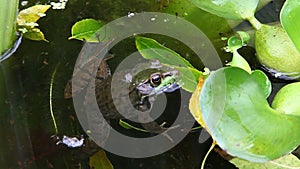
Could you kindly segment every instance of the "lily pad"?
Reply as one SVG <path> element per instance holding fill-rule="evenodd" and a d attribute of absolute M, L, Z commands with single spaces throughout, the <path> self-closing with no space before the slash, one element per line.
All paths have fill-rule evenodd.
<path fill-rule="evenodd" d="M 101 33 L 97 31 L 105 24 L 103 22 L 92 19 L 85 19 L 75 23 L 72 27 L 71 34 L 72 32 L 72 36 L 68 38 L 71 39 L 85 40 L 88 42 L 97 42 L 101 41 Z"/>
<path fill-rule="evenodd" d="M 270 107 L 266 99 L 266 91 L 258 81 L 257 75 L 250 74 L 241 68 L 233 67 L 228 67 L 219 69 L 210 75 L 205 81 L 199 98 L 200 106 L 200 112 L 206 129 L 221 148 L 231 155 L 253 162 L 266 162 L 280 157 L 291 152 L 300 144 L 300 119 L 298 106 L 295 111 L 289 110 L 289 112 L 297 112 L 292 114 L 282 113 L 286 111 L 285 106 L 277 105 L 276 109 L 283 109 L 281 112 Z M 289 96 L 279 96 L 284 101 L 286 97 L 294 97 L 290 95 L 298 96 L 300 91 L 299 85 L 292 88 L 293 94 L 291 91 Z M 265 80 L 258 80 L 262 82 Z"/>
<path fill-rule="evenodd" d="M 295 45 L 299 52 L 300 52 L 300 35 L 299 37 L 300 24 L 299 20 L 300 14 L 300 1 L 298 0 L 286 0 L 282 8 L 280 13 L 280 17 L 281 23 L 287 33 Z"/>
<path fill-rule="evenodd" d="M 237 0 L 189 0 L 201 9 L 219 16 L 229 19 L 246 19 L 254 17 L 254 13 L 258 4 L 259 0 L 243 0 L 245 1 Z"/>

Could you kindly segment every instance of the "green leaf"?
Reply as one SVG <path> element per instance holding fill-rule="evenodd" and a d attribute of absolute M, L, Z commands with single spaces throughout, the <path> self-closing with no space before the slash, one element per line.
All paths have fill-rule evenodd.
<path fill-rule="evenodd" d="M 231 66 L 238 67 L 243 69 L 249 73 L 249 74 L 251 73 L 251 69 L 247 61 L 239 54 L 237 50 L 236 49 L 233 53 L 233 57 L 232 59 Z"/>
<path fill-rule="evenodd" d="M 264 96 L 265 94 L 265 98 L 268 98 L 271 93 L 272 89 L 272 85 L 270 80 L 268 78 L 266 74 L 260 70 L 254 70 L 251 74 L 253 78 L 254 79 L 255 79 L 257 83 L 261 88 L 263 91 Z"/>
<path fill-rule="evenodd" d="M 30 7 L 21 11 L 20 12 L 17 18 L 17 21 L 18 31 L 22 32 L 24 37 L 29 39 L 32 40 L 40 41 L 41 40 L 48 42 L 45 38 L 43 32 L 42 33 L 40 29 L 34 27 L 38 26 L 38 24 L 36 23 L 40 18 L 45 16 L 46 15 L 45 12 L 52 6 L 48 5 L 36 5 L 31 7 Z"/>
<path fill-rule="evenodd" d="M 238 35 L 239 35 L 243 45 L 247 44 L 250 40 L 250 38 L 251 38 L 249 33 L 242 31 L 237 31 Z"/>
<path fill-rule="evenodd" d="M 20 12 L 17 19 L 17 24 L 20 26 L 28 26 L 28 24 L 32 23 L 36 23 L 41 17 L 45 16 L 45 12 L 52 6 L 50 5 L 37 5 L 30 7 L 20 11 Z"/>
<path fill-rule="evenodd" d="M 259 0 L 242 0 L 244 1 L 238 0 L 189 0 L 201 9 L 219 16 L 230 19 L 243 19 L 252 18 L 254 15 L 254 13 L 258 4 Z"/>
<path fill-rule="evenodd" d="M 300 16 L 300 1 L 298 0 L 286 0 L 282 8 L 280 13 L 280 17 L 281 23 L 287 33 L 292 40 L 294 44 L 300 53 L 300 35 L 299 37 L 300 24 L 299 20 Z"/>
<path fill-rule="evenodd" d="M 72 32 L 72 36 L 68 38 L 71 39 L 85 40 L 88 42 L 100 42 L 98 41 L 102 39 L 101 38 L 100 36 L 104 34 L 98 31 L 104 24 L 103 22 L 92 19 L 85 19 L 75 23 L 72 27 L 71 34 Z"/>
<path fill-rule="evenodd" d="M 246 60 L 239 54 L 237 50 L 241 48 L 243 46 L 250 40 L 250 36 L 249 34 L 245 32 L 239 31 L 238 33 L 240 37 L 241 38 L 239 38 L 235 36 L 230 37 L 227 42 L 228 46 L 225 48 L 227 49 L 232 53 L 233 53 L 232 61 L 231 61 L 230 65 L 235 67 L 239 67 L 245 70 L 249 73 L 251 73 L 251 69 L 250 66 Z"/>
<path fill-rule="evenodd" d="M 266 89 L 262 88 L 261 82 L 265 80 L 259 78 L 257 74 L 250 74 L 241 68 L 233 67 L 228 67 L 219 69 L 210 75 L 205 81 L 199 98 L 201 114 L 206 129 L 221 148 L 231 155 L 253 162 L 266 162 L 280 157 L 291 152 L 300 144 L 300 119 L 298 106 L 294 111 L 287 110 L 285 106 L 279 105 L 274 110 L 270 107 L 266 99 Z M 298 85 L 292 88 L 287 97 L 295 97 L 299 96 L 300 86 Z M 289 111 L 289 114 L 282 112 Z M 276 109 L 282 109 L 280 112 Z M 279 95 L 278 97 L 284 97 Z"/>
<path fill-rule="evenodd" d="M 199 76 L 203 76 L 202 72 L 198 71 L 197 69 L 191 68 L 182 67 L 176 66 L 168 65 L 166 66 L 171 66 L 173 67 L 180 72 L 178 77 L 179 81 L 178 83 L 180 84 L 183 89 L 189 92 L 194 92 L 197 86 Z"/>
<path fill-rule="evenodd" d="M 89 161 L 90 167 L 90 168 L 97 169 L 112 169 L 114 168 L 109 160 L 106 155 L 104 151 L 105 150 L 99 150 L 99 151 L 92 156 L 91 156 Z"/>
<path fill-rule="evenodd" d="M 194 68 L 188 61 L 172 50 L 163 46 L 156 41 L 150 38 L 140 37 L 136 37 L 136 46 L 138 50 L 145 59 L 155 60 L 159 60 L 161 64 L 168 66 L 170 66 L 179 71 L 179 83 L 182 87 L 184 89 L 190 92 L 192 92 L 196 89 L 197 83 L 197 79 L 201 76 L 203 75 L 202 72 Z"/>
<path fill-rule="evenodd" d="M 155 60 L 159 60 L 161 63 L 171 65 L 182 67 L 189 67 L 194 68 L 187 60 L 182 57 L 177 53 L 170 49 L 162 45 L 155 40 L 150 38 L 143 37 L 137 36 L 136 39 L 136 46 L 137 48 L 144 58 L 149 59 Z"/>
<path fill-rule="evenodd" d="M 47 42 L 49 41 L 45 39 L 43 32 L 39 31 L 41 30 L 37 28 L 32 28 L 34 29 L 30 29 L 25 33 L 23 35 L 24 37 L 30 39 L 30 40 L 41 41 L 41 40 Z"/>
<path fill-rule="evenodd" d="M 237 50 L 243 46 L 243 43 L 241 39 L 235 36 L 233 36 L 229 38 L 227 42 L 228 46 L 228 48 L 232 53 L 236 50 Z"/>
<path fill-rule="evenodd" d="M 255 46 L 257 54 L 258 60 L 266 67 L 274 70 L 290 77 L 300 75 L 300 54 L 282 27 L 279 25 L 274 26 L 262 25 L 260 29 L 256 31 L 255 38 Z"/>
<path fill-rule="evenodd" d="M 283 87 L 276 95 L 272 103 L 272 107 L 278 111 L 279 111 L 286 114 L 294 114 L 300 116 L 300 93 L 299 91 L 300 87 L 300 82 L 296 82 L 298 83 L 292 83 Z"/>
<path fill-rule="evenodd" d="M 240 169 L 282 169 L 287 168 L 287 169 L 291 168 L 296 169 L 300 169 L 300 161 L 298 158 L 291 154 L 284 156 L 271 162 L 263 163 L 254 163 L 244 160 L 237 158 L 233 158 L 230 162 Z"/>

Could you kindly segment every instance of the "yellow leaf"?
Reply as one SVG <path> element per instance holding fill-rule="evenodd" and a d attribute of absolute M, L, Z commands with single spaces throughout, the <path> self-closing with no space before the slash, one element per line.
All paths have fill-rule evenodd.
<path fill-rule="evenodd" d="M 20 25 L 25 25 L 27 23 L 34 23 L 38 21 L 41 17 L 45 16 L 45 12 L 52 6 L 50 5 L 37 5 L 30 7 L 20 11 L 20 12 L 17 19 L 17 24 Z"/>
<path fill-rule="evenodd" d="M 204 83 L 204 81 L 203 76 L 200 76 L 198 80 L 198 84 L 196 89 L 193 93 L 190 99 L 189 106 L 190 111 L 194 117 L 197 122 L 203 127 L 205 128 L 205 125 L 201 114 L 200 105 L 200 95 L 202 87 Z"/>

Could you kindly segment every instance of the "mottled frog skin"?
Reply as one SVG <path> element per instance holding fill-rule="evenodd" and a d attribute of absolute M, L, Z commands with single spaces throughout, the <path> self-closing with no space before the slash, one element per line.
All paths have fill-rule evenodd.
<path fill-rule="evenodd" d="M 155 133 L 162 133 L 168 129 L 156 123 L 149 114 L 152 104 L 147 95 L 148 94 L 155 95 L 155 91 L 160 91 L 157 94 L 164 92 L 164 90 L 156 90 L 159 85 L 164 77 L 171 76 L 173 72 L 160 72 L 154 69 L 145 71 L 141 78 L 133 79 L 127 78 L 128 75 L 132 74 L 134 70 L 124 70 L 119 72 L 115 72 L 111 77 L 110 69 L 106 63 L 107 58 L 111 58 L 108 55 L 101 63 L 98 68 L 95 79 L 92 77 L 95 61 L 89 62 L 77 73 L 80 73 L 79 79 L 79 83 L 75 86 L 72 85 L 71 80 L 67 83 L 64 94 L 65 98 L 72 98 L 72 88 L 73 87 L 73 96 L 84 91 L 84 86 L 88 86 L 89 83 L 95 83 L 95 89 L 89 90 L 87 91 L 90 92 L 95 92 L 97 102 L 100 110 L 103 116 L 107 121 L 123 119 L 124 117 L 117 111 L 116 105 L 123 108 L 121 109 L 125 111 L 126 117 L 133 117 L 137 115 L 136 119 L 140 122 L 143 127 L 150 132 Z M 91 127 L 92 131 L 100 131 L 96 128 L 104 128 L 101 121 L 97 121 L 99 117 L 96 112 L 97 111 L 89 110 L 88 114 L 88 118 L 92 125 Z M 89 93 L 87 93 L 84 103 L 85 106 L 89 105 L 92 101 Z M 170 92 L 179 88 L 179 86 L 173 84 L 172 89 L 167 87 L 166 92 Z M 135 110 L 139 110 L 139 114 L 134 114 Z M 111 96 L 115 91 L 118 96 Z M 128 95 L 131 104 L 128 104 Z M 112 85 L 112 80 L 114 77 L 114 85 Z M 99 135 L 104 134 L 99 132 Z M 172 139 L 167 136 L 171 141 Z M 105 135 L 100 137 L 106 137 Z"/>

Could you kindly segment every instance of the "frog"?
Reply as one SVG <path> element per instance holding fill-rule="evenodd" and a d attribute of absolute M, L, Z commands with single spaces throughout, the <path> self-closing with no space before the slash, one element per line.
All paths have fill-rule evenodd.
<path fill-rule="evenodd" d="M 167 92 L 172 92 L 180 88 L 180 85 L 175 81 L 178 74 L 177 70 L 170 69 L 170 71 L 164 71 L 157 67 L 148 69 L 144 71 L 134 78 L 132 78 L 132 74 L 136 74 L 133 69 L 123 70 L 119 72 L 115 72 L 112 77 L 110 69 L 107 63 L 106 63 L 108 59 L 112 58 L 112 56 L 106 56 L 101 62 L 97 70 L 95 78 L 91 78 L 92 71 L 95 61 L 87 62 L 87 66 L 92 68 L 78 72 L 82 74 L 79 78 L 83 81 L 74 86 L 73 93 L 72 92 L 72 84 L 70 79 L 65 87 L 64 97 L 67 99 L 71 98 L 78 93 L 83 92 L 84 86 L 89 84 L 94 83 L 92 91 L 91 89 L 86 92 L 95 92 L 97 103 L 104 118 L 108 123 L 112 120 L 119 120 L 125 118 L 118 111 L 115 105 L 122 105 L 123 109 L 126 110 L 126 118 L 136 116 L 136 114 L 130 112 L 139 111 L 137 119 L 146 130 L 152 133 L 161 134 L 165 135 L 170 141 L 174 141 L 164 132 L 171 128 L 164 127 L 165 123 L 159 124 L 153 120 L 149 114 L 156 95 Z M 95 132 L 100 128 L 104 129 L 108 132 L 108 126 L 103 127 L 104 123 L 101 121 L 97 121 L 98 117 L 95 110 L 89 110 L 89 119 L 91 122 L 91 130 Z M 113 78 L 117 80 L 120 85 L 117 89 L 118 96 L 112 96 L 113 90 Z M 92 93 L 87 93 L 84 105 L 88 105 L 92 102 L 92 98 L 88 97 Z M 102 140 L 108 135 L 103 136 L 103 132 L 99 131 L 99 139 Z M 128 94 L 131 104 L 124 104 L 124 99 L 126 101 Z M 87 79 L 94 79 L 89 81 L 84 81 Z M 92 124 L 98 124 L 95 126 Z M 174 126 L 175 129 L 178 126 Z"/>

